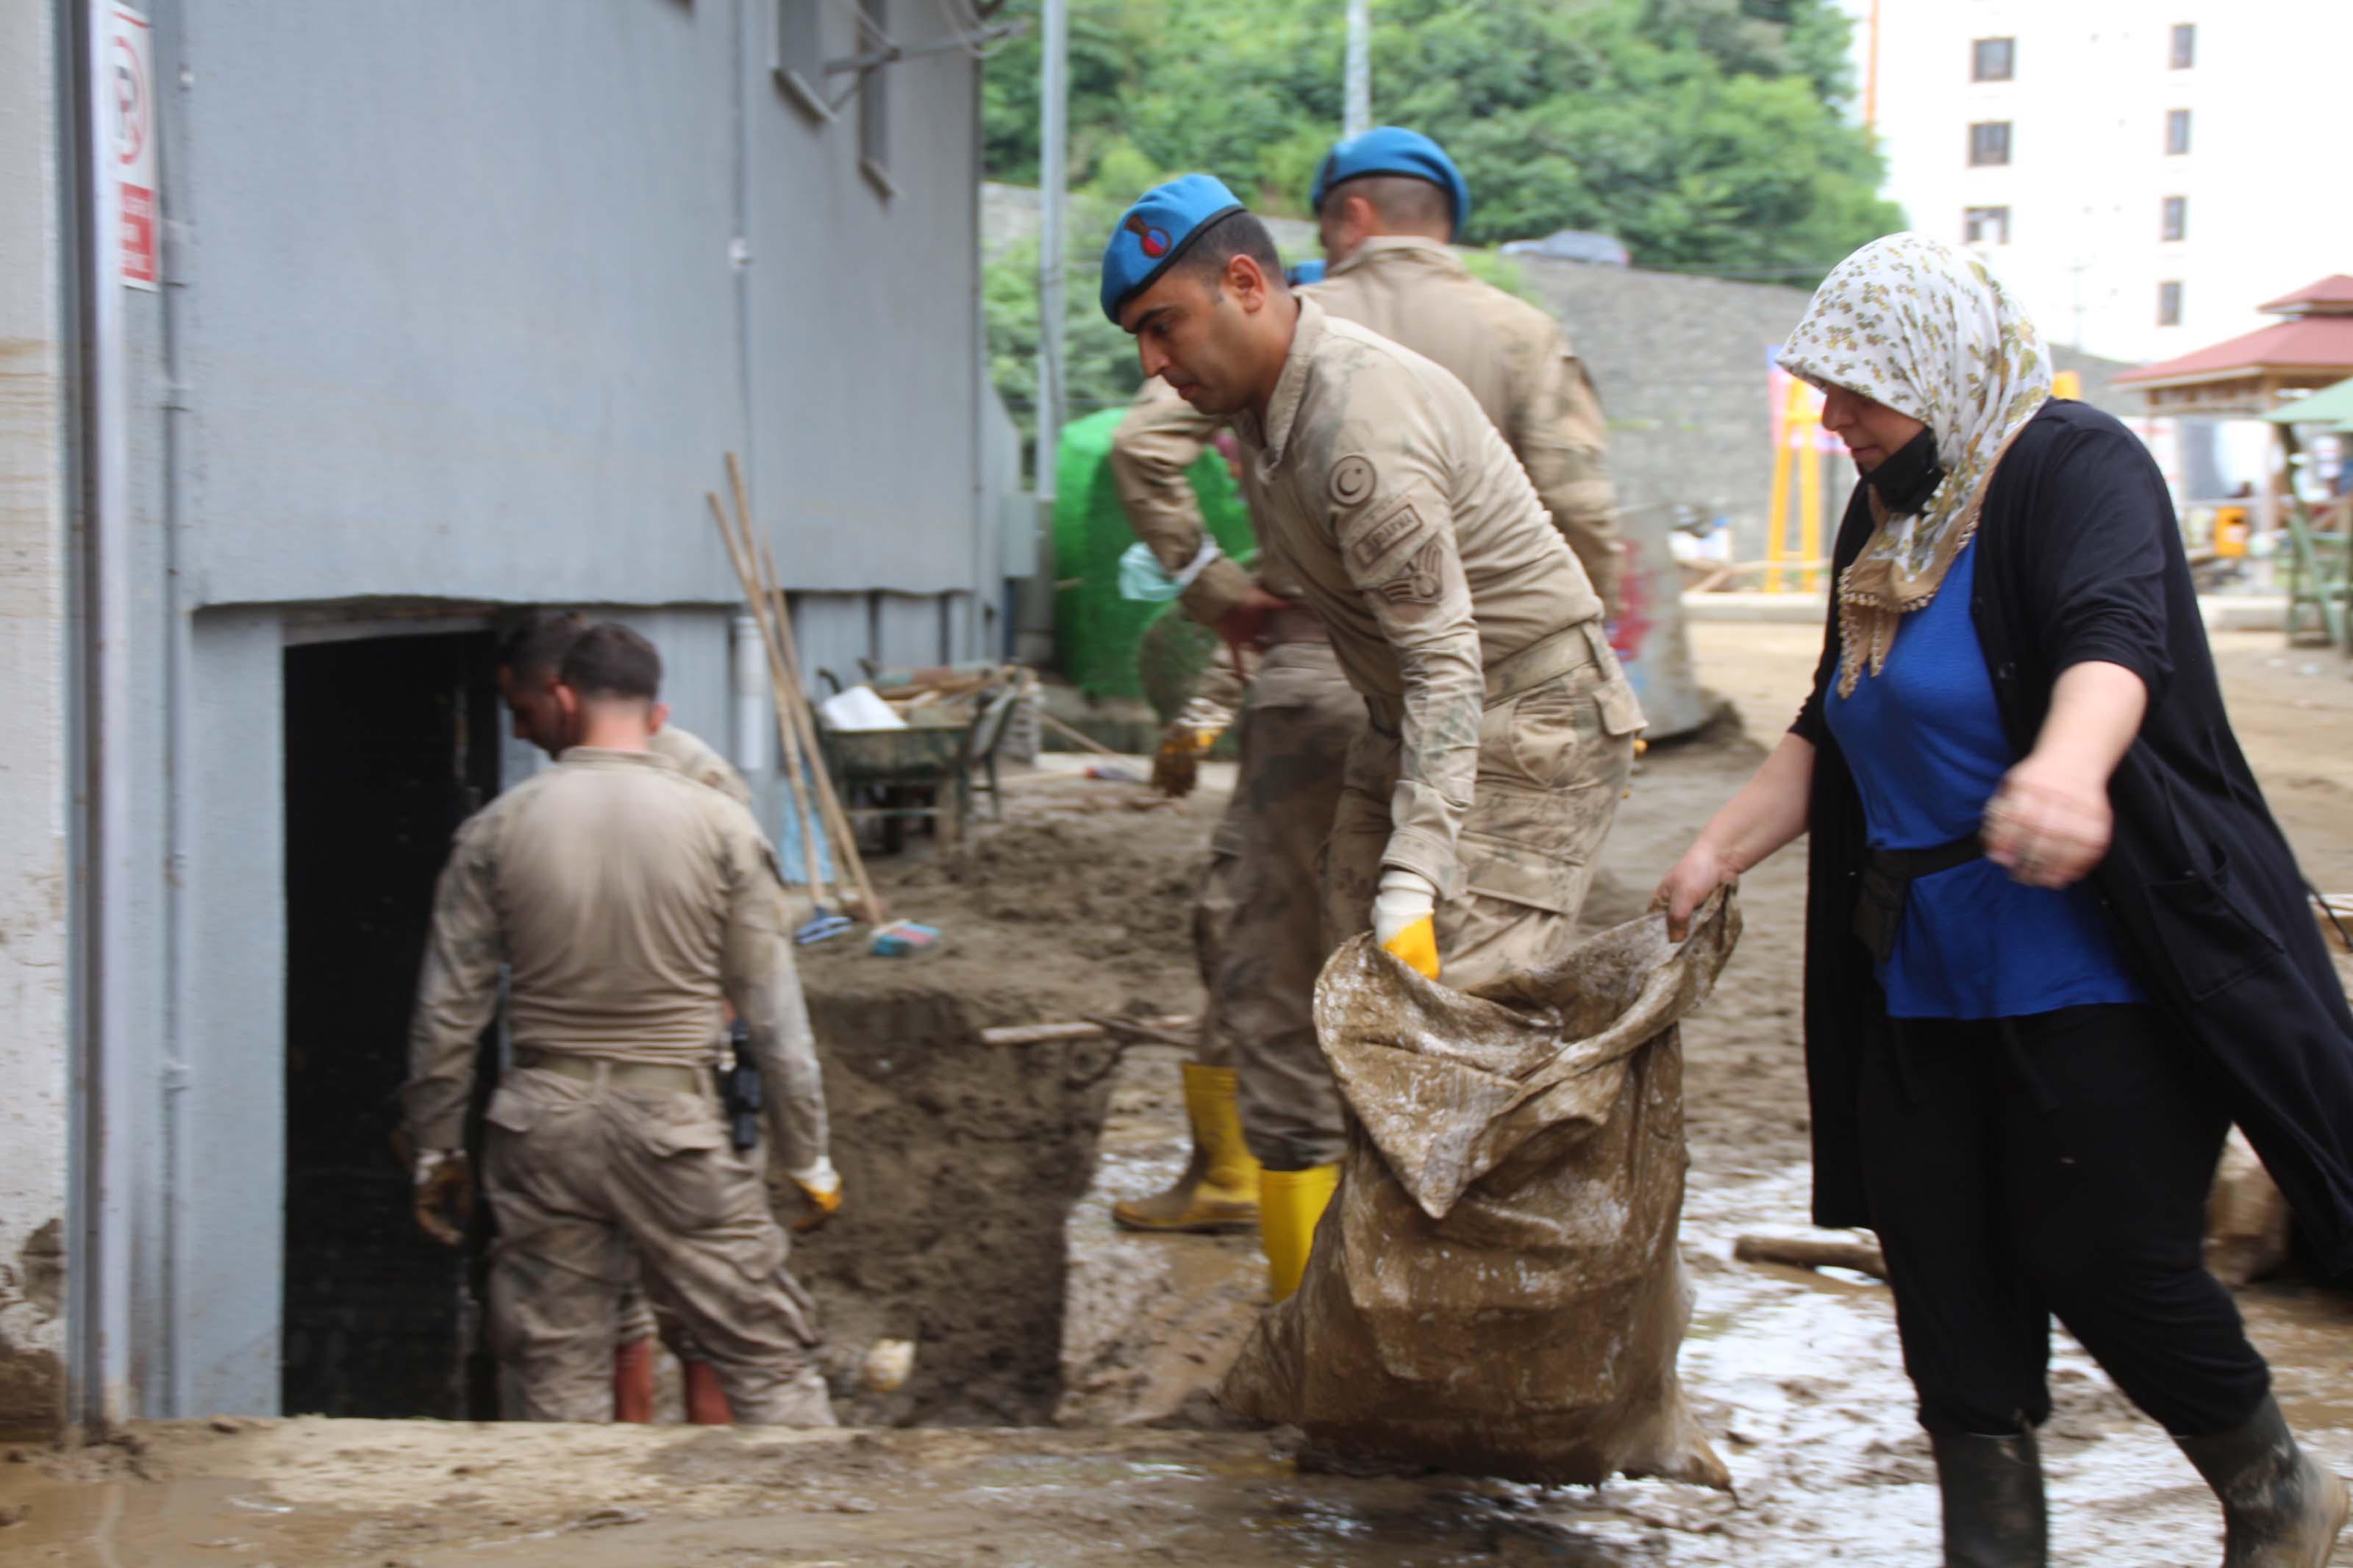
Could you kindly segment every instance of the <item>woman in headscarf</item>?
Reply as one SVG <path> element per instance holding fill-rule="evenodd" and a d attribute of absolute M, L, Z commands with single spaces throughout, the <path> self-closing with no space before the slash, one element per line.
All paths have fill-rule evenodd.
<path fill-rule="evenodd" d="M 1876 1229 L 1888 1263 L 1905 1363 L 1938 1464 L 1947 1564 L 2042 1564 L 2043 1494 L 2033 1430 L 2048 1415 L 2048 1321 L 2054 1312 L 2139 1407 L 2163 1425 L 2221 1499 L 2230 1568 L 2322 1565 L 2348 1513 L 2347 1488 L 2299 1450 L 2230 1296 L 2201 1266 L 2202 1203 L 2229 1123 L 2242 1124 L 2293 1203 L 2312 1257 L 2331 1272 L 2353 1266 L 2353 1017 L 2306 904 L 2305 885 L 2229 728 L 2168 493 L 2146 449 L 2116 420 L 2083 404 L 2052 399 L 2048 356 L 2033 327 L 1982 263 L 1921 235 L 1896 234 L 1852 255 L 1821 285 L 1780 363 L 1826 393 L 1824 425 L 1845 441 L 1862 477 L 1834 550 L 1836 592 L 1813 691 L 1789 734 L 1665 879 L 1659 894 L 1676 930 L 1706 894 L 1810 831 L 1805 1016 L 1819 1225 Z"/>

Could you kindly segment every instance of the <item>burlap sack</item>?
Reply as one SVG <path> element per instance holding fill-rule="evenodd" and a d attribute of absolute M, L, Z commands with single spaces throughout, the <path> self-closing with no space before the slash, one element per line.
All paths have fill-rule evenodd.
<path fill-rule="evenodd" d="M 2291 1213 L 2286 1201 L 2242 1130 L 2234 1126 L 2226 1141 L 2211 1190 L 2207 1205 L 2204 1258 L 2208 1270 L 2227 1286 L 2237 1288 L 2268 1277 L 2286 1262 L 2291 1247 Z"/>
<path fill-rule="evenodd" d="M 1264 1316 L 1219 1394 L 1238 1414 L 1302 1426 L 1318 1445 L 1367 1458 L 1543 1483 L 1598 1483 L 1619 1472 L 1728 1487 L 1729 1475 L 1686 1409 L 1675 1364 L 1692 1300 L 1676 1244 L 1685 1166 L 1679 1021 L 1708 994 L 1740 932 L 1736 903 L 1721 893 L 1696 915 L 1688 941 L 1674 948 L 1655 914 L 1583 940 L 1550 966 L 1465 994 L 1423 979 L 1361 936 L 1336 952 L 1319 979 L 1315 1014 L 1320 1042 L 1353 1116 L 1340 1191 L 1323 1217 L 1301 1290 Z"/>

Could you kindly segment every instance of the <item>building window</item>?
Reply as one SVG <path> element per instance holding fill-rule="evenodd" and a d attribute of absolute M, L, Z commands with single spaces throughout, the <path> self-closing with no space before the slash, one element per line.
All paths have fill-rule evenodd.
<path fill-rule="evenodd" d="M 860 72 L 859 120 L 860 170 L 884 197 L 894 196 L 898 190 L 890 174 L 890 112 L 892 71 L 887 62 L 896 58 L 896 49 L 889 36 L 890 0 L 865 0 L 859 13 L 859 51 L 861 56 L 882 56 L 884 63 L 869 65 Z"/>
<path fill-rule="evenodd" d="M 2010 163 L 2010 122 L 2006 121 L 1973 122 L 1969 127 L 1969 164 L 1973 166 L 2005 165 Z"/>
<path fill-rule="evenodd" d="M 2168 110 L 2166 132 L 2166 153 L 2169 155 L 2184 155 L 2190 151 L 2191 111 L 2186 109 Z"/>
<path fill-rule="evenodd" d="M 826 68 L 822 22 L 826 0 L 775 0 L 776 36 L 772 72 L 779 89 L 814 120 L 830 122 L 836 116 L 826 93 Z"/>
<path fill-rule="evenodd" d="M 2013 79 L 2015 40 L 2011 37 L 1974 39 L 1972 49 L 1972 80 L 1979 82 L 2008 81 Z"/>
<path fill-rule="evenodd" d="M 1965 209 L 1964 232 L 1965 243 L 1972 245 L 2002 246 L 2010 242 L 2010 209 L 2006 205 L 1969 207 Z"/>
<path fill-rule="evenodd" d="M 2178 69 L 2188 69 L 2194 68 L 2196 49 L 2196 27 L 2194 24 L 2180 24 L 2171 26 L 2169 68 Z"/>
<path fill-rule="evenodd" d="M 2165 281 L 2160 283 L 2158 315 L 2158 324 L 2161 326 L 2179 326 L 2181 321 L 2182 284 L 2179 281 Z"/>
<path fill-rule="evenodd" d="M 2161 216 L 2161 239 L 2168 242 L 2182 241 L 2186 237 L 2186 197 L 2177 195 L 2163 197 Z"/>

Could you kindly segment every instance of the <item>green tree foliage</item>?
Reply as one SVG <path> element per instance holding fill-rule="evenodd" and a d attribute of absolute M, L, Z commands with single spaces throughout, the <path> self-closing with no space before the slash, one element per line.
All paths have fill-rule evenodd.
<path fill-rule="evenodd" d="M 1611 234 L 1628 245 L 1637 265 L 1810 285 L 1848 252 L 1904 223 L 1899 210 L 1877 197 L 1883 164 L 1868 132 L 1847 121 L 1849 26 L 1833 0 L 1373 0 L 1373 100 L 1377 121 L 1412 125 L 1440 140 L 1463 170 L 1474 197 L 1466 242 L 1480 247 L 1571 227 Z M 1093 298 L 1101 237 L 1125 202 L 1155 180 L 1193 168 L 1219 174 L 1256 210 L 1306 218 L 1306 191 L 1342 120 L 1344 0 L 1071 0 L 1071 213 L 1069 397 L 1073 417 L 1131 395 L 1139 374 L 1125 337 L 1102 320 Z M 1039 53 L 1035 26 L 995 55 L 987 68 L 984 126 L 988 177 L 1024 186 L 1037 182 Z M 1034 246 L 992 262 L 987 284 L 995 380 L 1025 431 L 1031 429 L 1037 331 Z M 1011 0 L 1003 15 L 1035 18 L 1038 0 Z"/>
<path fill-rule="evenodd" d="M 1638 264 L 1809 280 L 1861 243 L 1900 225 L 1900 213 L 1875 197 L 1883 165 L 1867 132 L 1846 121 L 1848 25 L 1832 0 L 1376 0 L 1373 52 L 1376 118 L 1423 129 L 1449 146 L 1475 193 L 1468 242 L 1482 245 L 1576 226 L 1614 234 L 1629 245 Z M 1341 121 L 1344 6 L 1339 0 L 1071 0 L 1071 184 L 1124 198 L 1154 176 L 1191 168 L 1217 172 L 1261 211 L 1302 217 L 1311 175 Z M 992 60 L 987 80 L 987 163 L 991 177 L 1022 184 L 1036 182 L 1038 46 L 1034 30 Z M 1034 14 L 1036 0 L 1013 0 L 1008 15 Z"/>

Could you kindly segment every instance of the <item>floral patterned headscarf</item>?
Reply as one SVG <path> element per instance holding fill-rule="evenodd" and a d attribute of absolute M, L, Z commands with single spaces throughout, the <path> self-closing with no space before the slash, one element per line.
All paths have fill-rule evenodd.
<path fill-rule="evenodd" d="M 2012 439 L 2048 399 L 2052 383 L 2049 359 L 2037 330 L 1982 261 L 1922 234 L 1906 232 L 1878 239 L 1848 258 L 1825 279 L 1778 358 L 1782 368 L 1822 389 L 1844 387 L 1920 421 L 1935 433 L 1943 479 L 1915 514 L 1889 515 L 1873 492 L 1876 531 L 1837 584 L 1841 639 L 1839 692 L 1851 695 L 1862 672 L 1883 669 L 1903 615 L 1929 605 L 1953 561 L 1972 539 L 1992 473 Z"/>

